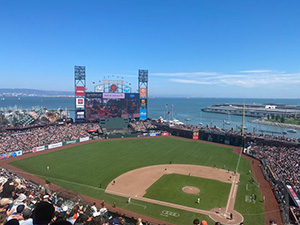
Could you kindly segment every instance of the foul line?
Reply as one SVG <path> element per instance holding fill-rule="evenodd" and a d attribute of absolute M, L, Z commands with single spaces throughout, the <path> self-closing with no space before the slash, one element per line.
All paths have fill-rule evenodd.
<path fill-rule="evenodd" d="M 232 185 L 228 199 L 225 211 L 225 214 L 227 214 L 229 206 L 231 202 L 231 198 L 235 198 L 234 197 L 236 194 L 238 186 L 236 183 L 237 172 L 239 167 L 241 157 L 242 153 L 242 151 L 241 149 L 239 156 L 235 172 L 235 175 L 233 179 Z"/>
<path fill-rule="evenodd" d="M 140 204 L 136 203 L 129 202 L 131 203 L 128 204 L 131 204 L 139 206 L 144 208 L 145 209 L 148 207 L 145 205 Z"/>

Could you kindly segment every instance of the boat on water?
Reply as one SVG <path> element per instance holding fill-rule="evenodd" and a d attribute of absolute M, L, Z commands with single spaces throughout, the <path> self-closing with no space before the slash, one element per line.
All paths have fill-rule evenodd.
<path fill-rule="evenodd" d="M 232 123 L 229 121 L 223 120 L 223 123 L 227 125 L 230 125 Z"/>
<path fill-rule="evenodd" d="M 288 130 L 287 131 L 287 132 L 292 133 L 296 133 L 298 132 L 294 129 L 290 129 Z"/>
<path fill-rule="evenodd" d="M 238 129 L 242 129 L 244 127 L 242 125 L 238 125 L 236 126 Z M 245 125 L 244 128 L 244 130 L 247 130 L 248 129 Z"/>
<path fill-rule="evenodd" d="M 191 121 L 191 118 L 185 118 L 185 121 Z"/>
<path fill-rule="evenodd" d="M 176 125 L 180 125 L 185 124 L 177 119 L 173 118 L 173 120 L 168 122 L 171 123 L 172 123 Z"/>

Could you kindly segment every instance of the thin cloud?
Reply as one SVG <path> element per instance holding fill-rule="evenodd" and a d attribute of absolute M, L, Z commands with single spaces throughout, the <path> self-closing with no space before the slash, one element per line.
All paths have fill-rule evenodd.
<path fill-rule="evenodd" d="M 224 86 L 222 85 L 231 86 L 235 86 L 249 88 L 259 87 L 260 88 L 268 88 L 272 87 L 281 88 L 286 88 L 289 86 L 296 85 L 300 84 L 300 73 L 289 73 L 273 70 L 253 70 L 253 72 L 247 71 L 247 73 L 241 73 L 241 71 L 236 74 L 227 74 L 211 73 L 211 75 L 193 76 L 185 76 L 181 78 L 174 76 L 173 78 L 169 77 L 169 81 L 172 82 L 187 84 L 210 85 L 217 85 Z M 184 73 L 187 74 L 195 74 L 199 72 L 193 73 Z"/>
<path fill-rule="evenodd" d="M 242 71 L 239 71 L 239 73 L 253 73 L 251 74 L 258 73 L 269 73 L 278 72 L 280 71 L 270 70 L 246 70 Z"/>
<path fill-rule="evenodd" d="M 211 76 L 218 75 L 218 73 L 214 72 L 178 72 L 176 73 L 150 73 L 151 76 L 155 76 L 172 77 L 184 77 L 188 76 L 190 77 L 207 76 Z"/>
<path fill-rule="evenodd" d="M 215 83 L 213 82 L 209 82 L 197 80 L 193 80 L 179 79 L 169 79 L 169 81 L 179 83 L 195 84 L 210 85 Z"/>

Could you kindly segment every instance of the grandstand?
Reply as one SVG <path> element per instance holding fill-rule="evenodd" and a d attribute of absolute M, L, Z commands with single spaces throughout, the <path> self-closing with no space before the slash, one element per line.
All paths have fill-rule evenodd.
<path fill-rule="evenodd" d="M 18 125 L 23 126 L 23 127 L 28 126 L 32 124 L 39 119 L 42 113 L 42 109 L 35 109 L 37 110 L 33 110 L 27 114 L 21 119 L 17 122 Z"/>

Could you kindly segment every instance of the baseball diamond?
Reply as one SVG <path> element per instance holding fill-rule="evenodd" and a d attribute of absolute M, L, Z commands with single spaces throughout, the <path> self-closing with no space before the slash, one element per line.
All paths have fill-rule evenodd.
<path fill-rule="evenodd" d="M 245 202 L 246 191 L 245 187 L 247 183 L 252 191 L 261 199 L 260 189 L 252 187 L 248 173 L 251 168 L 248 160 L 234 153 L 232 148 L 198 141 L 192 141 L 179 138 L 164 137 L 160 138 L 147 138 L 106 141 L 96 141 L 81 145 L 77 144 L 72 145 L 59 151 L 45 151 L 45 154 L 36 153 L 26 157 L 20 156 L 21 160 L 13 161 L 6 165 L 15 171 L 17 167 L 26 172 L 29 177 L 37 176 L 49 180 L 53 183 L 68 189 L 94 198 L 103 199 L 109 204 L 117 203 L 120 208 L 176 224 L 184 224 L 192 218 L 199 217 L 205 219 L 211 224 L 217 221 L 228 224 L 235 224 L 244 220 L 247 224 L 263 224 L 264 218 L 264 207 L 262 202 L 258 201 L 254 204 Z M 200 188 L 201 205 L 196 203 L 197 198 L 193 198 L 190 204 L 178 204 L 184 197 L 180 196 L 175 202 L 149 197 L 145 197 L 147 189 L 152 187 L 153 183 L 169 175 L 176 175 L 189 179 L 203 179 L 216 181 L 230 185 L 227 195 L 223 195 L 226 204 L 221 205 L 221 211 L 215 210 L 219 208 L 218 202 L 209 209 L 205 209 L 205 202 L 207 198 L 214 202 L 215 195 L 205 195 L 205 189 Z M 162 214 L 163 209 L 181 215 L 177 217 Z M 184 194 L 181 189 L 185 186 L 194 186 L 187 183 L 180 188 L 180 193 Z M 233 220 L 228 219 L 232 212 Z M 52 169 L 47 171 L 46 164 Z M 217 194 L 219 185 L 215 185 Z M 128 204 L 128 197 L 132 199 Z M 240 166 L 236 167 L 240 160 Z M 171 178 L 175 180 L 183 178 Z M 99 188 L 100 182 L 103 188 Z M 232 172 L 237 169 L 237 173 Z"/>

